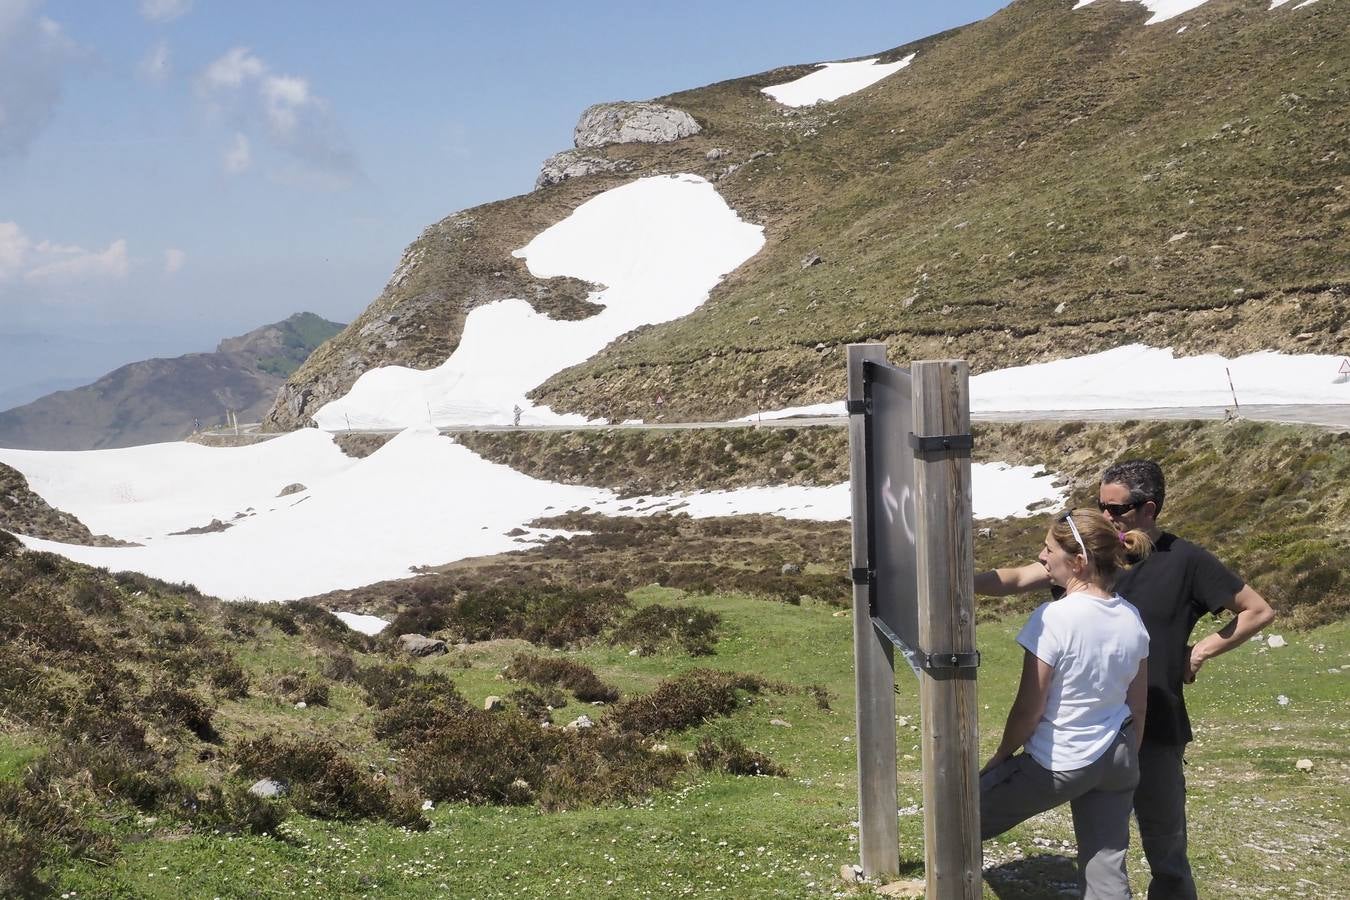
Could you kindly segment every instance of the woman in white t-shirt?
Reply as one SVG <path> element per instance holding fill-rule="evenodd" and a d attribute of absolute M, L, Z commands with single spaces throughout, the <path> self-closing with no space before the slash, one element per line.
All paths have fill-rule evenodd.
<path fill-rule="evenodd" d="M 1016 639 L 1025 651 L 1021 681 L 999 747 L 980 772 L 982 839 L 993 837 L 1036 814 L 1068 802 L 1072 806 L 1082 894 L 1089 899 L 1130 897 L 1125 865 L 1133 791 L 1138 782 L 1138 749 L 1142 734 L 1147 693 L 1148 636 L 1137 610 L 1109 588 L 1119 571 L 1148 554 L 1152 544 L 1141 530 L 1120 534 L 1097 510 L 1083 508 L 1055 517 L 1038 558 L 1054 584 L 1065 589 L 1062 597 L 1037 607 Z"/>

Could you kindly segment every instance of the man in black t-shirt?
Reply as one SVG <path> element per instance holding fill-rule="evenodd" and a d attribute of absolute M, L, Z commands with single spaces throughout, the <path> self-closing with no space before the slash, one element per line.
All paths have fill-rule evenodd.
<path fill-rule="evenodd" d="M 1184 747 L 1193 737 L 1183 697 L 1183 683 L 1191 683 L 1207 660 L 1240 645 L 1271 622 L 1275 613 L 1261 596 L 1209 552 L 1160 528 L 1156 522 L 1166 494 L 1162 469 L 1150 460 L 1131 460 L 1111 466 L 1103 474 L 1097 506 L 1120 530 L 1141 529 L 1154 540 L 1155 552 L 1118 578 L 1115 589 L 1138 609 L 1150 637 L 1148 700 L 1140 759 L 1140 783 L 1135 792 L 1135 812 L 1151 874 L 1148 896 L 1151 900 L 1195 900 L 1196 890 L 1186 850 Z M 974 579 L 977 594 L 1006 595 L 1049 586 L 1048 575 L 1038 562 L 1025 566 L 979 573 Z M 1217 614 L 1226 609 L 1236 614 L 1223 628 L 1192 645 L 1188 644 L 1193 626 L 1206 613 Z"/>

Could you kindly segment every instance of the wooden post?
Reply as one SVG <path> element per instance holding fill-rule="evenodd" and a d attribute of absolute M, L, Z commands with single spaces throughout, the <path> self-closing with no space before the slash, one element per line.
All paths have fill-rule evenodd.
<path fill-rule="evenodd" d="M 859 778 L 859 843 L 864 875 L 897 874 L 899 869 L 898 838 L 895 701 L 894 696 L 895 677 L 892 645 L 872 626 L 869 585 L 855 581 L 853 589 L 853 625 L 855 660 L 857 747 Z M 856 413 L 849 418 L 852 514 L 852 565 L 855 570 L 869 568 L 868 549 L 867 447 L 864 416 Z M 886 363 L 886 348 L 881 343 L 848 346 L 848 401 L 864 400 L 863 362 L 867 360 Z"/>
<path fill-rule="evenodd" d="M 975 668 L 929 667 L 920 675 L 920 695 L 923 723 L 921 739 L 925 830 L 926 896 L 931 900 L 978 900 L 982 894 L 982 861 L 979 835 L 978 734 Z M 919 638 L 922 649 L 929 654 L 974 652 L 973 559 L 970 452 L 955 450 L 915 454 Z M 968 367 L 964 360 L 918 361 L 912 365 L 914 435 L 970 435 Z"/>

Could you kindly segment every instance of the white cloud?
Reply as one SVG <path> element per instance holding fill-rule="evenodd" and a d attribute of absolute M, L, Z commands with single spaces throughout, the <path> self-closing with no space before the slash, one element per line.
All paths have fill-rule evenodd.
<path fill-rule="evenodd" d="M 266 65 L 257 57 L 252 55 L 248 48 L 236 47 L 209 65 L 203 73 L 200 82 L 201 89 L 207 93 L 217 89 L 228 88 L 238 88 L 247 81 L 259 78 L 266 70 Z"/>
<path fill-rule="evenodd" d="M 249 140 L 243 133 L 236 133 L 234 140 L 224 155 L 224 170 L 230 174 L 238 174 L 247 170 L 251 164 L 251 145 Z"/>
<path fill-rule="evenodd" d="M 141 0 L 140 7 L 141 15 L 146 19 L 153 22 L 164 22 L 172 20 L 186 14 L 191 8 L 193 0 Z"/>
<path fill-rule="evenodd" d="M 62 85 L 69 67 L 79 56 L 77 45 L 66 36 L 59 24 L 38 14 L 41 0 L 0 0 L 0 158 L 23 154 L 49 121 L 60 99 Z"/>
<path fill-rule="evenodd" d="M 141 61 L 138 67 L 139 74 L 146 80 L 154 82 L 163 82 L 171 73 L 170 56 L 167 42 L 161 40 L 152 48 Z"/>
<path fill-rule="evenodd" d="M 127 243 L 125 239 L 118 239 L 111 242 L 107 248 L 101 251 L 92 251 L 76 246 L 55 244 L 45 241 L 33 246 L 33 253 L 36 263 L 24 273 L 25 280 L 33 283 L 66 284 L 124 278 L 129 272 L 130 262 L 127 252 Z"/>
<path fill-rule="evenodd" d="M 271 175 L 285 181 L 335 188 L 345 187 L 361 171 L 357 159 L 326 101 L 314 93 L 308 80 L 301 76 L 278 73 L 246 47 L 235 47 L 207 66 L 197 80 L 198 95 L 213 113 L 232 124 L 237 132 L 232 146 L 226 155 L 226 170 L 235 174 L 249 168 L 253 159 L 250 138 L 257 138 L 291 158 Z"/>
<path fill-rule="evenodd" d="M 186 258 L 186 254 L 183 250 L 176 248 L 167 248 L 164 252 L 164 272 L 166 275 L 178 272 L 184 265 Z"/>
<path fill-rule="evenodd" d="M 31 242 L 15 222 L 0 222 L 0 282 L 20 274 L 25 260 L 31 248 Z"/>

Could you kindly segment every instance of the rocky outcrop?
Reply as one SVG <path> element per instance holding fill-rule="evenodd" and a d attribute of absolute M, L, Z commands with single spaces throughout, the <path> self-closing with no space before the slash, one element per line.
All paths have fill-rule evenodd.
<path fill-rule="evenodd" d="M 584 111 L 574 131 L 574 143 L 577 148 L 593 148 L 615 143 L 663 143 L 678 140 L 698 133 L 702 130 L 690 114 L 676 108 L 648 102 L 612 102 L 593 105 Z"/>
<path fill-rule="evenodd" d="M 544 161 L 535 185 L 535 189 L 559 183 L 569 178 L 574 178 L 599 173 L 608 173 L 630 171 L 633 165 L 627 160 L 612 160 L 575 150 L 567 150 L 553 155 Z"/>

